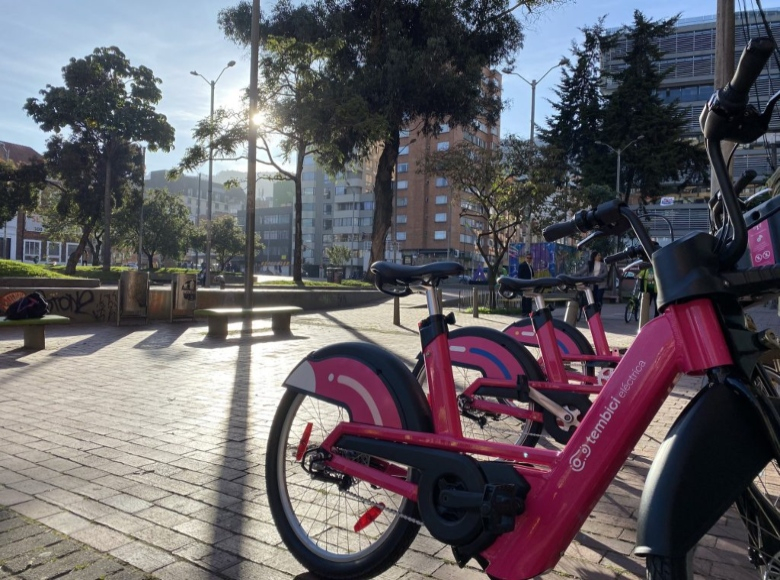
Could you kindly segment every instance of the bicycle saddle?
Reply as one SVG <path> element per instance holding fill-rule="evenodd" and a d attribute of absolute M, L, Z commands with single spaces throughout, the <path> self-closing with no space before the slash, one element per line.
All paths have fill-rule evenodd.
<path fill-rule="evenodd" d="M 563 274 L 559 274 L 557 277 L 558 280 L 569 286 L 575 286 L 578 284 L 598 284 L 603 283 L 606 279 L 606 275 L 602 276 L 574 276 Z"/>
<path fill-rule="evenodd" d="M 407 285 L 415 281 L 419 281 L 427 283 L 434 281 L 442 280 L 450 276 L 458 276 L 464 272 L 464 266 L 456 262 L 439 262 L 416 266 L 404 265 L 381 261 L 377 261 L 370 266 L 370 270 L 374 275 L 388 283 L 397 283 Z"/>
<path fill-rule="evenodd" d="M 498 279 L 498 283 L 501 290 L 506 290 L 518 292 L 529 289 L 533 289 L 536 291 L 553 288 L 560 286 L 562 281 L 557 278 L 549 278 L 521 279 L 504 276 Z"/>

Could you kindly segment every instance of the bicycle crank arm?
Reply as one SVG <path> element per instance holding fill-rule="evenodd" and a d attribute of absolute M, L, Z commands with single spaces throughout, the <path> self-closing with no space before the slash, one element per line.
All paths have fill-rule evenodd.
<path fill-rule="evenodd" d="M 567 430 L 570 427 L 575 427 L 579 425 L 579 419 L 572 413 L 542 393 L 535 389 L 529 387 L 529 397 L 562 422 L 562 427 Z"/>

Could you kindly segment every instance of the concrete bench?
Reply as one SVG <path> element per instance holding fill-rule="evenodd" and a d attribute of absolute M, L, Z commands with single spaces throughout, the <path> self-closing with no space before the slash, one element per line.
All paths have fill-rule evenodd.
<path fill-rule="evenodd" d="M 64 316 L 48 314 L 40 318 L 34 318 L 18 320 L 11 320 L 4 318 L 0 318 L 0 328 L 11 327 L 22 327 L 24 330 L 24 343 L 23 348 L 31 350 L 41 350 L 45 349 L 45 326 L 53 324 L 66 324 L 70 323 L 70 319 Z"/>
<path fill-rule="evenodd" d="M 228 320 L 232 318 L 255 319 L 271 318 L 273 334 L 290 334 L 291 315 L 303 313 L 303 308 L 292 306 L 277 306 L 275 307 L 262 307 L 246 308 L 232 307 L 197 309 L 193 312 L 195 317 L 207 317 L 209 326 L 208 337 L 225 338 L 228 332 Z"/>

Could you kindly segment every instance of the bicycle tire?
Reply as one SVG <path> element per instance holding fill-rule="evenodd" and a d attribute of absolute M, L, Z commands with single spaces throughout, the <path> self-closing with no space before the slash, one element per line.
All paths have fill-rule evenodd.
<path fill-rule="evenodd" d="M 773 526 L 771 530 L 764 524 L 770 524 L 774 521 L 780 521 L 780 463 L 773 458 L 755 478 L 746 493 L 759 493 L 760 510 L 774 510 L 772 515 L 748 519 L 742 510 L 733 507 L 728 510 L 732 513 L 736 511 L 745 529 L 745 537 L 739 539 L 733 529 L 729 533 L 729 542 L 744 541 L 747 547 L 746 551 L 751 561 L 756 568 L 756 577 L 769 580 L 780 580 L 780 528 Z M 655 555 L 649 555 L 646 560 L 646 580 L 686 580 L 693 577 L 695 548 L 684 557 L 670 557 Z M 773 368 L 765 365 L 764 368 L 771 382 L 770 390 L 780 395 L 780 373 Z M 707 545 L 714 544 L 711 540 L 706 540 Z"/>
<path fill-rule="evenodd" d="M 416 503 L 356 479 L 351 479 L 346 494 L 339 483 L 315 478 L 303 469 L 303 463 L 297 460 L 296 453 L 305 437 L 305 426 L 311 424 L 311 434 L 307 441 L 307 449 L 314 449 L 311 443 L 322 441 L 340 421 L 350 421 L 346 410 L 332 403 L 289 389 L 282 397 L 271 427 L 266 455 L 266 480 L 270 509 L 282 540 L 294 557 L 308 570 L 321 577 L 342 580 L 350 580 L 375 576 L 394 565 L 416 537 L 420 526 L 411 520 L 419 520 Z M 385 506 L 377 518 L 358 533 L 353 528 L 362 513 L 381 503 Z M 327 513 L 327 522 L 322 521 L 322 513 Z M 411 469 L 408 478 L 414 477 Z"/>
<path fill-rule="evenodd" d="M 624 316 L 625 322 L 628 323 L 630 322 L 632 314 L 634 311 L 633 304 L 631 300 L 629 300 L 629 301 L 626 305 Z"/>
<path fill-rule="evenodd" d="M 465 437 L 532 447 L 537 444 L 544 427 L 541 421 L 528 421 L 506 415 L 496 416 L 490 413 L 474 412 L 471 417 L 464 413 L 469 409 L 461 409 L 461 426 Z M 464 327 L 453 330 L 450 334 L 450 341 L 474 335 L 491 341 L 496 353 L 500 349 L 507 351 L 516 360 L 529 380 L 536 381 L 544 380 L 542 373 L 533 357 L 510 337 L 498 332 L 493 339 L 482 327 Z M 456 390 L 461 392 L 478 378 L 484 377 L 483 372 L 473 366 L 453 362 L 452 367 Z M 536 402 L 523 403 L 519 401 L 495 397 L 481 397 L 506 405 L 522 406 L 528 410 L 541 413 L 542 409 Z M 412 372 L 424 390 L 427 390 L 427 376 L 422 358 L 418 355 L 416 364 Z M 488 377 L 503 380 L 505 376 Z"/>

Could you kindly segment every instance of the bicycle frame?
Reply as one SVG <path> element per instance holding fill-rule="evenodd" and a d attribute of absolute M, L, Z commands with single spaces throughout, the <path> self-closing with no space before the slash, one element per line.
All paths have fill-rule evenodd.
<path fill-rule="evenodd" d="M 517 463 L 514 468 L 531 484 L 526 511 L 516 519 L 514 531 L 502 535 L 481 554 L 489 563 L 486 572 L 496 578 L 528 579 L 553 568 L 652 420 L 681 374 L 699 375 L 709 369 L 730 365 L 732 361 L 714 306 L 708 299 L 699 299 L 683 304 L 669 306 L 664 315 L 649 322 L 620 362 L 563 450 L 553 451 L 463 438 L 452 377 L 446 331 L 439 334 L 423 348 L 430 394 L 434 432 L 426 433 L 355 423 L 340 423 L 321 446 L 331 452 L 342 436 L 347 435 L 436 449 L 484 455 Z M 326 461 L 332 468 L 416 500 L 417 486 L 400 478 L 398 469 L 382 471 L 360 464 L 335 453 Z M 696 329 L 696 340 L 690 338 L 691 329 Z"/>

